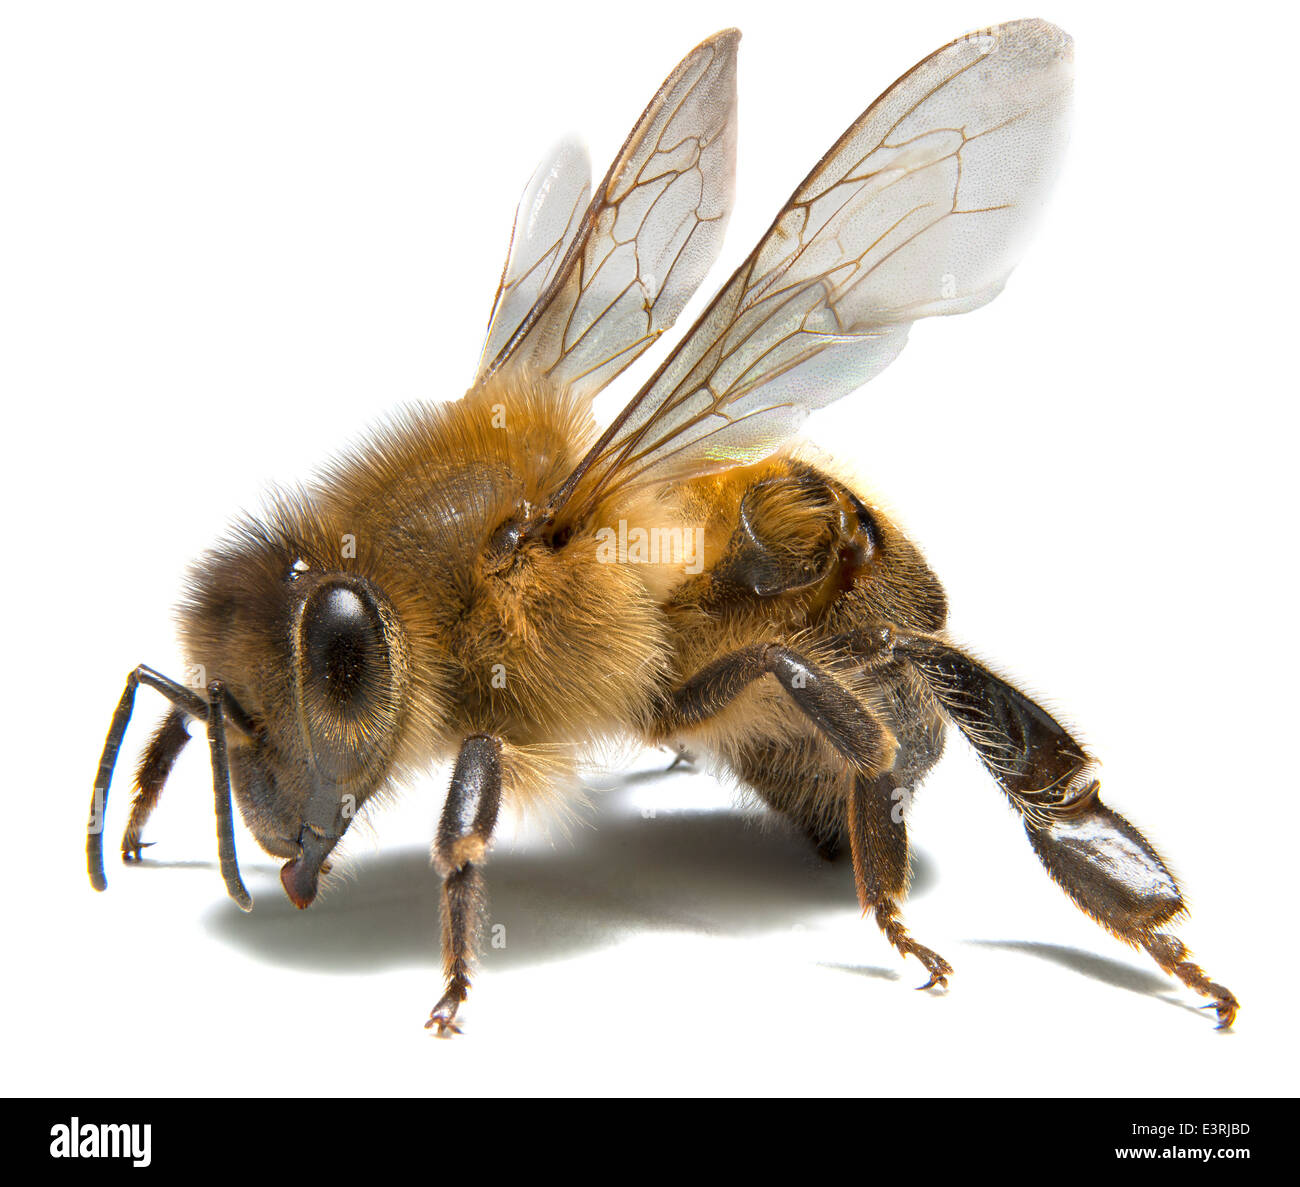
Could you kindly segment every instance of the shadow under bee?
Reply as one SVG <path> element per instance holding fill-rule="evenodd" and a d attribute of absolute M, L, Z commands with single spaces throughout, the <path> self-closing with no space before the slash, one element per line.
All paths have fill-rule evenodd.
<path fill-rule="evenodd" d="M 660 812 L 644 817 L 632 798 L 639 787 L 660 781 L 667 771 L 639 770 L 588 785 L 595 794 L 581 824 L 550 847 L 512 849 L 507 842 L 494 850 L 484 953 L 487 968 L 526 967 L 610 947 L 629 935 L 659 931 L 742 937 L 791 929 L 830 911 L 856 911 L 850 862 L 827 863 L 813 855 L 806 840 L 772 816 L 728 810 Z M 319 972 L 377 971 L 431 965 L 439 926 L 437 886 L 426 848 L 409 847 L 349 858 L 345 873 L 304 913 L 267 887 L 251 916 L 224 899 L 205 917 L 209 933 L 267 962 Z M 1171 998 L 1167 981 L 1124 960 L 1047 942 L 971 939 L 968 945 L 1028 954 L 1098 982 L 1195 1010 Z M 870 963 L 824 961 L 820 966 L 874 979 L 904 980 L 910 970 Z M 933 863 L 916 851 L 912 854 L 912 897 L 930 890 L 937 880 Z M 278 867 L 252 862 L 245 867 L 258 878 L 275 879 Z M 212 868 L 212 863 L 146 861 L 144 866 Z M 493 946 L 493 927 L 505 926 L 504 943 Z M 875 938 L 868 928 L 863 935 L 864 957 Z"/>
<path fill-rule="evenodd" d="M 1158 998 L 1196 1015 L 1207 1007 L 1190 1005 L 1175 996 L 1175 989 L 1166 979 L 1119 959 L 1113 959 L 1073 947 L 1045 942 L 985 939 L 966 941 L 973 946 L 1010 952 L 1021 952 L 1108 985 L 1150 998 Z M 1224 1028 L 1221 1033 L 1234 1033 Z"/>
<path fill-rule="evenodd" d="M 504 844 L 493 851 L 489 911 L 483 948 L 486 967 L 526 966 L 609 947 L 626 936 L 655 930 L 742 937 L 794 928 L 830 911 L 857 912 L 850 862 L 821 862 L 803 839 L 764 819 L 733 811 L 659 813 L 647 818 L 628 803 L 628 785 L 622 794 L 604 792 L 587 818 L 590 823 L 545 849 L 514 850 Z M 211 933 L 267 961 L 321 971 L 349 971 L 430 965 L 439 926 L 437 886 L 425 848 L 409 848 L 352 859 L 347 873 L 305 913 L 276 894 L 265 893 L 250 916 L 223 902 L 207 916 Z M 913 889 L 920 894 L 935 882 L 931 863 L 915 857 Z M 876 938 L 864 927 L 864 955 Z M 861 971 L 887 975 L 885 970 L 863 965 Z"/>

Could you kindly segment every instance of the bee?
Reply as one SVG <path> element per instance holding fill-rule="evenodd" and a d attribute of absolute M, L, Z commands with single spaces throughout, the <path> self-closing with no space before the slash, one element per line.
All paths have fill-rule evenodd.
<path fill-rule="evenodd" d="M 307 483 L 239 523 L 192 568 L 178 615 L 189 680 L 181 683 L 142 665 L 129 674 L 97 768 L 86 847 L 91 883 L 105 889 L 102 838 L 109 785 L 140 685 L 171 703 L 140 757 L 121 856 L 139 862 L 144 828 L 194 721 L 204 724 L 210 753 L 221 873 L 231 898 L 250 909 L 235 853 L 232 800 L 263 850 L 284 860 L 280 881 L 293 904 L 308 908 L 348 825 L 376 797 L 442 761 L 454 764 L 431 855 L 440 878 L 444 985 L 426 1026 L 455 1034 L 485 916 L 484 862 L 502 806 L 533 806 L 573 781 L 590 748 L 610 738 L 690 748 L 737 777 L 827 856 L 849 852 L 859 901 L 898 952 L 922 962 L 928 987 L 946 987 L 951 964 L 911 935 L 900 913 L 910 869 L 907 824 L 897 793 L 920 785 L 955 728 L 1020 815 L 1033 852 L 1080 909 L 1202 996 L 1229 1027 L 1239 1002 L 1198 967 L 1168 925 L 1186 911 L 1176 880 L 1145 836 L 1101 801 L 1097 762 L 1050 713 L 948 636 L 946 594 L 919 550 L 848 475 L 794 440 L 805 416 L 861 387 L 899 355 L 914 321 L 982 307 L 1003 288 L 1064 152 L 1074 57 L 1069 36 L 1046 22 L 1024 19 L 964 36 L 934 52 L 892 84 L 829 149 L 669 357 L 605 428 L 595 423 L 593 398 L 669 329 L 718 256 L 735 186 L 737 30 L 725 30 L 697 46 L 662 84 L 593 194 L 586 150 L 567 140 L 555 147 L 525 188 L 474 382 L 459 400 L 401 410 Z"/>

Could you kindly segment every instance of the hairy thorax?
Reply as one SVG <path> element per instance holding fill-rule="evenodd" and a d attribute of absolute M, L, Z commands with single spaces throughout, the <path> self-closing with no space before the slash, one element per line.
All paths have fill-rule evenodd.
<path fill-rule="evenodd" d="M 506 378 L 473 390 L 457 403 L 421 408 L 397 419 L 332 474 L 333 501 L 341 515 L 351 514 L 379 538 L 397 613 L 406 622 L 415 672 L 431 672 L 433 684 L 413 701 L 414 716 L 426 724 L 420 736 L 452 744 L 466 733 L 490 728 L 513 745 L 578 743 L 639 728 L 669 667 L 667 633 L 647 569 L 611 557 L 599 524 L 584 525 L 561 543 L 541 538 L 526 541 L 503 558 L 494 544 L 503 526 L 531 513 L 581 457 L 595 433 L 585 406 Z"/>

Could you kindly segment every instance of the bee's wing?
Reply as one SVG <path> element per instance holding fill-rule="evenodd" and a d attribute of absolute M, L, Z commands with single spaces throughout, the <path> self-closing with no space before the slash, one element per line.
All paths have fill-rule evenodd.
<path fill-rule="evenodd" d="M 566 502 L 573 522 L 612 490 L 646 480 L 665 481 L 759 460 L 792 434 L 809 412 L 845 395 L 877 374 L 899 354 L 911 323 L 924 316 L 964 312 L 988 302 L 1003 286 L 1064 147 L 1072 68 L 1072 43 L 1064 32 L 1042 21 L 1026 19 L 969 35 L 935 52 L 897 81 L 852 125 L 792 196 L 772 227 L 662 367 L 618 417 L 549 504 L 552 519 Z"/>
<path fill-rule="evenodd" d="M 648 105 L 578 223 L 571 217 L 583 204 L 573 148 L 561 148 L 533 179 L 516 219 L 515 239 L 496 303 L 477 381 L 510 367 L 590 398 L 631 363 L 672 323 L 716 259 L 730 212 L 734 185 L 736 130 L 735 95 L 738 30 L 726 30 L 703 42 L 677 66 Z M 534 233 L 531 227 L 530 194 L 544 225 Z"/>
<path fill-rule="evenodd" d="M 567 139 L 555 145 L 535 171 L 518 204 L 506 263 L 494 303 L 479 368 L 481 376 L 489 368 L 554 278 L 577 233 L 591 194 L 591 165 L 584 145 Z"/>

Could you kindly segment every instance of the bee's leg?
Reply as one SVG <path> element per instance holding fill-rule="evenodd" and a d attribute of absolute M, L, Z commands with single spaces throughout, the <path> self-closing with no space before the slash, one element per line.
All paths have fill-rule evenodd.
<path fill-rule="evenodd" d="M 898 634 L 885 628 L 861 634 L 853 648 L 867 656 L 889 654 L 911 664 L 923 679 L 938 705 L 961 731 L 1022 816 L 1030 843 L 1049 873 L 1082 910 L 1125 942 L 1145 949 L 1162 968 L 1199 993 L 1211 998 L 1221 1027 L 1230 1026 L 1240 1005 L 1234 995 L 1191 962 L 1182 940 L 1159 929 L 1187 912 L 1178 884 L 1154 848 L 1133 825 L 1101 803 L 1095 762 L 1053 717 L 1024 694 L 940 637 Z"/>
<path fill-rule="evenodd" d="M 497 819 L 501 797 L 501 740 L 481 733 L 468 737 L 462 744 L 439 825 L 433 851 L 435 867 L 443 877 L 441 910 L 442 918 L 442 947 L 447 989 L 431 1012 L 426 1028 L 436 1028 L 439 1036 L 460 1032 L 454 1021 L 458 1008 L 467 996 L 473 960 L 477 950 L 487 902 L 481 865 Z"/>
<path fill-rule="evenodd" d="M 872 689 L 897 738 L 899 747 L 891 770 L 872 779 L 859 775 L 854 779 L 849 798 L 848 822 L 857 891 L 864 911 L 873 909 L 877 923 L 900 954 L 917 956 L 931 976 L 921 989 L 945 985 L 952 968 L 943 958 L 911 938 L 900 917 L 900 906 L 906 895 L 910 874 L 906 812 L 918 788 L 943 753 L 945 724 L 919 681 L 901 662 L 877 665 L 873 672 Z"/>
<path fill-rule="evenodd" d="M 849 830 L 856 888 L 863 911 L 873 910 L 877 923 L 891 944 L 903 955 L 914 955 L 929 972 L 929 980 L 919 988 L 946 987 L 948 976 L 954 971 L 946 960 L 911 937 L 901 919 L 899 905 L 906 894 L 909 875 L 909 852 L 906 826 L 895 780 L 888 775 L 871 779 L 858 774 L 854 777 L 849 809 Z"/>
<path fill-rule="evenodd" d="M 893 762 L 894 738 L 848 687 L 825 669 L 782 644 L 771 643 L 747 645 L 712 662 L 673 691 L 655 727 L 661 738 L 698 724 L 720 712 L 751 683 L 767 674 L 773 675 L 799 709 L 815 724 L 828 741 L 858 770 L 874 775 Z"/>
<path fill-rule="evenodd" d="M 903 955 L 915 955 L 926 967 L 931 977 L 922 988 L 945 984 L 952 969 L 944 959 L 911 938 L 900 917 L 900 904 L 906 895 L 909 876 L 908 835 L 903 813 L 906 788 L 898 772 L 921 764 L 897 761 L 888 773 L 871 778 L 848 768 L 813 735 L 792 738 L 751 740 L 742 743 L 728 759 L 730 766 L 771 808 L 793 821 L 811 840 L 822 857 L 832 861 L 846 842 L 850 850 L 857 893 L 864 915 L 870 910 L 890 943 Z"/>
<path fill-rule="evenodd" d="M 143 830 L 158 801 L 178 755 L 190 739 L 187 724 L 187 715 L 179 709 L 173 709 L 159 724 L 143 754 L 136 772 L 135 787 L 129 820 L 121 842 L 122 859 L 128 862 L 141 860 L 142 849 L 149 844 L 140 840 Z"/>
<path fill-rule="evenodd" d="M 770 672 L 835 749 L 851 762 L 853 779 L 848 816 L 856 884 L 863 910 L 873 909 L 881 929 L 900 953 L 916 955 L 931 973 L 926 986 L 944 985 L 952 969 L 940 956 L 911 939 L 898 914 L 898 901 L 905 894 L 908 870 L 908 850 L 905 826 L 894 821 L 894 781 L 882 773 L 891 769 L 897 753 L 895 739 L 844 684 L 822 668 L 780 644 L 757 644 L 742 648 L 710 664 L 674 692 L 668 720 L 678 728 L 699 723 L 724 708 L 746 685 Z"/>

